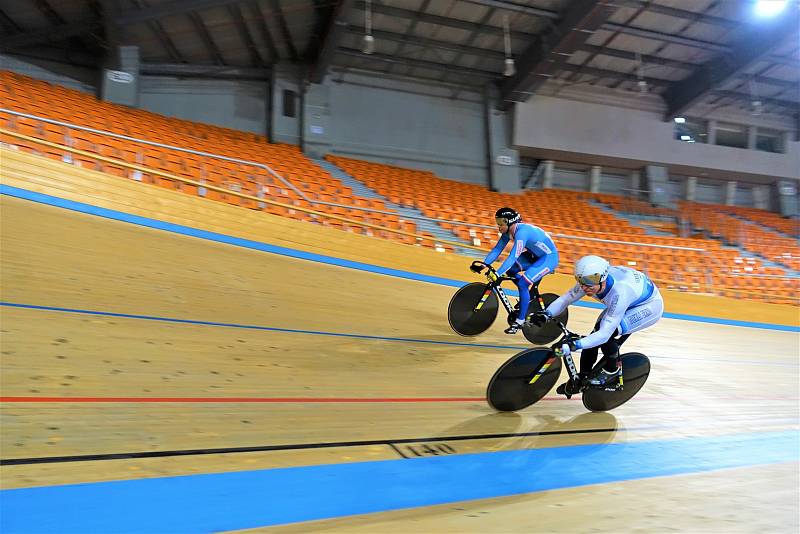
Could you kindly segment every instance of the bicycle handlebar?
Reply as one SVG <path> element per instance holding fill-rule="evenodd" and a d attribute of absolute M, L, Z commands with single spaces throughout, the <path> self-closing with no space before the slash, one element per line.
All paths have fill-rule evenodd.
<path fill-rule="evenodd" d="M 479 260 L 476 260 L 472 262 L 471 266 L 478 265 L 483 267 L 487 269 L 485 276 L 492 283 L 501 283 L 504 281 L 514 281 L 514 278 L 510 277 L 506 275 L 500 276 L 497 275 L 497 272 L 491 265 Z"/>
<path fill-rule="evenodd" d="M 563 333 L 562 337 L 552 345 L 551 349 L 560 349 L 561 345 L 568 342 L 572 339 L 576 339 L 581 337 L 581 336 L 571 331 L 560 321 L 556 319 L 552 320 L 559 326 Z"/>

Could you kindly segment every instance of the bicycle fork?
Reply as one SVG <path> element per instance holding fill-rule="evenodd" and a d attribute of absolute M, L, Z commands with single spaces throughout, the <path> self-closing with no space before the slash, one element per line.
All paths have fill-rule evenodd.
<path fill-rule="evenodd" d="M 569 374 L 573 381 L 577 382 L 578 378 L 578 374 L 571 354 L 567 355 L 563 355 L 559 349 L 554 349 L 552 355 L 533 376 L 529 382 L 529 384 L 534 384 L 546 371 L 558 357 L 563 357 L 567 366 Z"/>
<path fill-rule="evenodd" d="M 492 291 L 491 287 L 487 286 L 486 290 L 481 298 L 475 306 L 473 310 L 473 313 L 478 312 L 482 307 L 485 303 Z"/>

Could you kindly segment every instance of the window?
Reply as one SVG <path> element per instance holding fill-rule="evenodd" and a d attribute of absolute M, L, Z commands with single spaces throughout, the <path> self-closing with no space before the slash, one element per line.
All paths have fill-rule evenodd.
<path fill-rule="evenodd" d="M 756 136 L 756 149 L 762 151 L 778 153 L 784 153 L 783 140 L 783 132 L 764 128 L 758 128 Z"/>
<path fill-rule="evenodd" d="M 695 143 L 707 143 L 707 122 L 699 119 L 686 118 L 679 122 L 676 121 L 675 126 L 675 139 L 686 142 Z"/>
<path fill-rule="evenodd" d="M 292 118 L 296 118 L 296 92 L 289 90 L 283 90 L 283 116 Z"/>
<path fill-rule="evenodd" d="M 716 137 L 716 144 L 722 146 L 741 148 L 747 148 L 748 134 L 747 127 L 743 125 L 722 122 L 718 122 L 715 129 Z"/>

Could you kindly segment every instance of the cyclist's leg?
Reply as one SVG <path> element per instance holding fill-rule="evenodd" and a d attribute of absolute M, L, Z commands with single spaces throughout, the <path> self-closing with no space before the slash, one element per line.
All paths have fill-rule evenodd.
<path fill-rule="evenodd" d="M 530 302 L 530 291 L 534 285 L 538 282 L 546 275 L 554 272 L 558 262 L 558 257 L 546 256 L 536 260 L 528 265 L 520 264 L 521 268 L 520 272 L 516 276 L 516 282 L 519 289 L 520 297 L 520 317 L 526 318 Z"/>
<path fill-rule="evenodd" d="M 622 334 L 631 334 L 649 327 L 656 323 L 662 317 L 664 307 L 662 297 L 656 288 L 656 294 L 647 302 L 633 308 L 627 310 L 620 324 L 620 329 Z"/>
<path fill-rule="evenodd" d="M 581 350 L 580 367 L 580 374 L 588 376 L 597 360 L 600 347 L 594 347 Z M 607 310 L 603 310 L 603 312 L 599 315 L 592 332 L 597 331 L 602 320 L 605 315 Z"/>
<path fill-rule="evenodd" d="M 629 338 L 631 334 L 649 327 L 656 323 L 660 319 L 663 314 L 663 300 L 658 293 L 656 297 L 645 303 L 627 310 L 618 328 L 617 333 L 604 343 L 600 347 L 606 359 L 604 369 L 609 372 L 614 372 L 617 368 L 617 363 L 619 356 L 619 347 Z M 618 332 L 620 337 L 615 337 Z"/>

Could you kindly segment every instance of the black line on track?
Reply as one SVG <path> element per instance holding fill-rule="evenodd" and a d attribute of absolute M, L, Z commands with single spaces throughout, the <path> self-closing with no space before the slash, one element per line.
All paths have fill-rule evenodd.
<path fill-rule="evenodd" d="M 228 454 L 328 448 L 365 446 L 374 445 L 388 445 L 410 443 L 454 441 L 558 435 L 565 435 L 615 432 L 617 428 L 603 428 L 599 429 L 564 430 L 550 431 L 477 435 L 441 436 L 422 438 L 411 438 L 391 440 L 372 440 L 314 443 L 277 445 L 200 449 L 161 451 L 99 454 L 64 456 L 0 459 L 0 466 L 39 464 L 130 459 L 208 455 L 213 454 Z"/>

